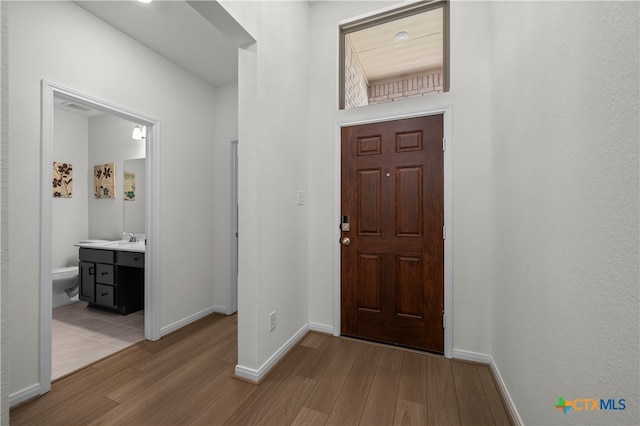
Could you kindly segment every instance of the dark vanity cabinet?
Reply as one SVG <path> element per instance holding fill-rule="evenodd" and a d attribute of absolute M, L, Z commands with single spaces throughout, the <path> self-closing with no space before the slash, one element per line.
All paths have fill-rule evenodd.
<path fill-rule="evenodd" d="M 80 290 L 79 299 L 88 302 L 90 306 L 111 310 L 126 315 L 144 308 L 144 253 L 137 252 L 97 249 L 79 248 Z"/>

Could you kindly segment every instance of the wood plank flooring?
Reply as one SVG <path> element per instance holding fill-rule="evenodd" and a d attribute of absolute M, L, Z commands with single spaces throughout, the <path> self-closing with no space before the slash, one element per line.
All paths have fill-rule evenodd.
<path fill-rule="evenodd" d="M 11 425 L 280 425 L 459 425 L 507 425 L 511 423 L 487 366 L 448 360 L 442 357 L 311 332 L 287 355 L 258 386 L 232 378 L 237 360 L 237 318 L 211 315 L 155 342 L 144 341 L 53 383 L 50 393 L 10 409 Z"/>

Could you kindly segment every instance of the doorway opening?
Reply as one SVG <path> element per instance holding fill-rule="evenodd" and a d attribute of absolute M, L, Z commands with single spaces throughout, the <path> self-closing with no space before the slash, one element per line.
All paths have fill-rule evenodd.
<path fill-rule="evenodd" d="M 41 150 L 42 154 L 41 198 L 40 275 L 40 363 L 39 379 L 41 395 L 51 390 L 52 364 L 52 313 L 53 299 L 52 278 L 53 252 L 53 199 L 51 191 L 54 137 L 54 111 L 56 102 L 65 102 L 76 107 L 97 111 L 147 128 L 144 142 L 144 166 L 140 170 L 144 177 L 144 192 L 146 200 L 141 220 L 145 224 L 134 226 L 143 226 L 147 242 L 145 249 L 144 296 L 144 337 L 149 340 L 160 339 L 158 290 L 159 286 L 158 260 L 159 210 L 159 192 L 156 184 L 159 173 L 159 152 L 157 148 L 159 140 L 159 122 L 155 119 L 106 102 L 47 81 L 42 80 Z"/>

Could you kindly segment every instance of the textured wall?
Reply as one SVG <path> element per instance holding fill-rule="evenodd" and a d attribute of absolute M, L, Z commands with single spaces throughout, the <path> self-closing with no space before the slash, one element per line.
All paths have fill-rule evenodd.
<path fill-rule="evenodd" d="M 309 114 L 308 109 L 309 78 L 308 73 L 308 6 L 306 2 L 224 2 L 223 6 L 258 42 L 239 51 L 239 102 L 239 239 L 239 290 L 238 364 L 255 370 L 262 365 L 298 331 L 308 323 L 307 293 L 308 265 L 308 205 L 297 205 L 297 190 L 307 191 L 308 167 L 307 155 Z M 277 312 L 277 328 L 269 332 L 269 314 L 272 310 Z M 308 193 L 307 201 L 313 199 L 314 193 Z"/>
<path fill-rule="evenodd" d="M 638 415 L 639 367 L 639 225 L 639 38 L 639 3 L 579 2 L 492 2 L 493 68 L 492 100 L 493 148 L 492 181 L 493 229 L 492 320 L 492 353 L 525 424 L 640 424 Z M 565 414 L 553 407 L 561 396 L 568 400 L 579 398 L 626 399 L 626 411 L 571 411 Z"/>
<path fill-rule="evenodd" d="M 0 424 L 9 424 L 8 381 L 8 342 L 6 326 L 8 315 L 8 286 L 7 267 L 8 261 L 6 235 L 8 231 L 7 213 L 7 195 L 8 187 L 7 178 L 8 128 L 7 124 L 8 112 L 8 66 L 7 62 L 8 48 L 6 24 L 7 16 L 7 2 L 0 2 L 0 225 L 2 238 L 0 238 Z"/>

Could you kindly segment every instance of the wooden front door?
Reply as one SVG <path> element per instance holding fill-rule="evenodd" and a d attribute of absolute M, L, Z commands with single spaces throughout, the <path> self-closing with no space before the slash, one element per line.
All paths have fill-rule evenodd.
<path fill-rule="evenodd" d="M 341 241 L 341 333 L 346 335 L 442 353 L 444 349 L 443 313 L 444 309 L 444 241 L 443 237 L 444 213 L 443 115 L 422 117 L 341 128 L 342 159 L 341 206 L 342 210 Z"/>

